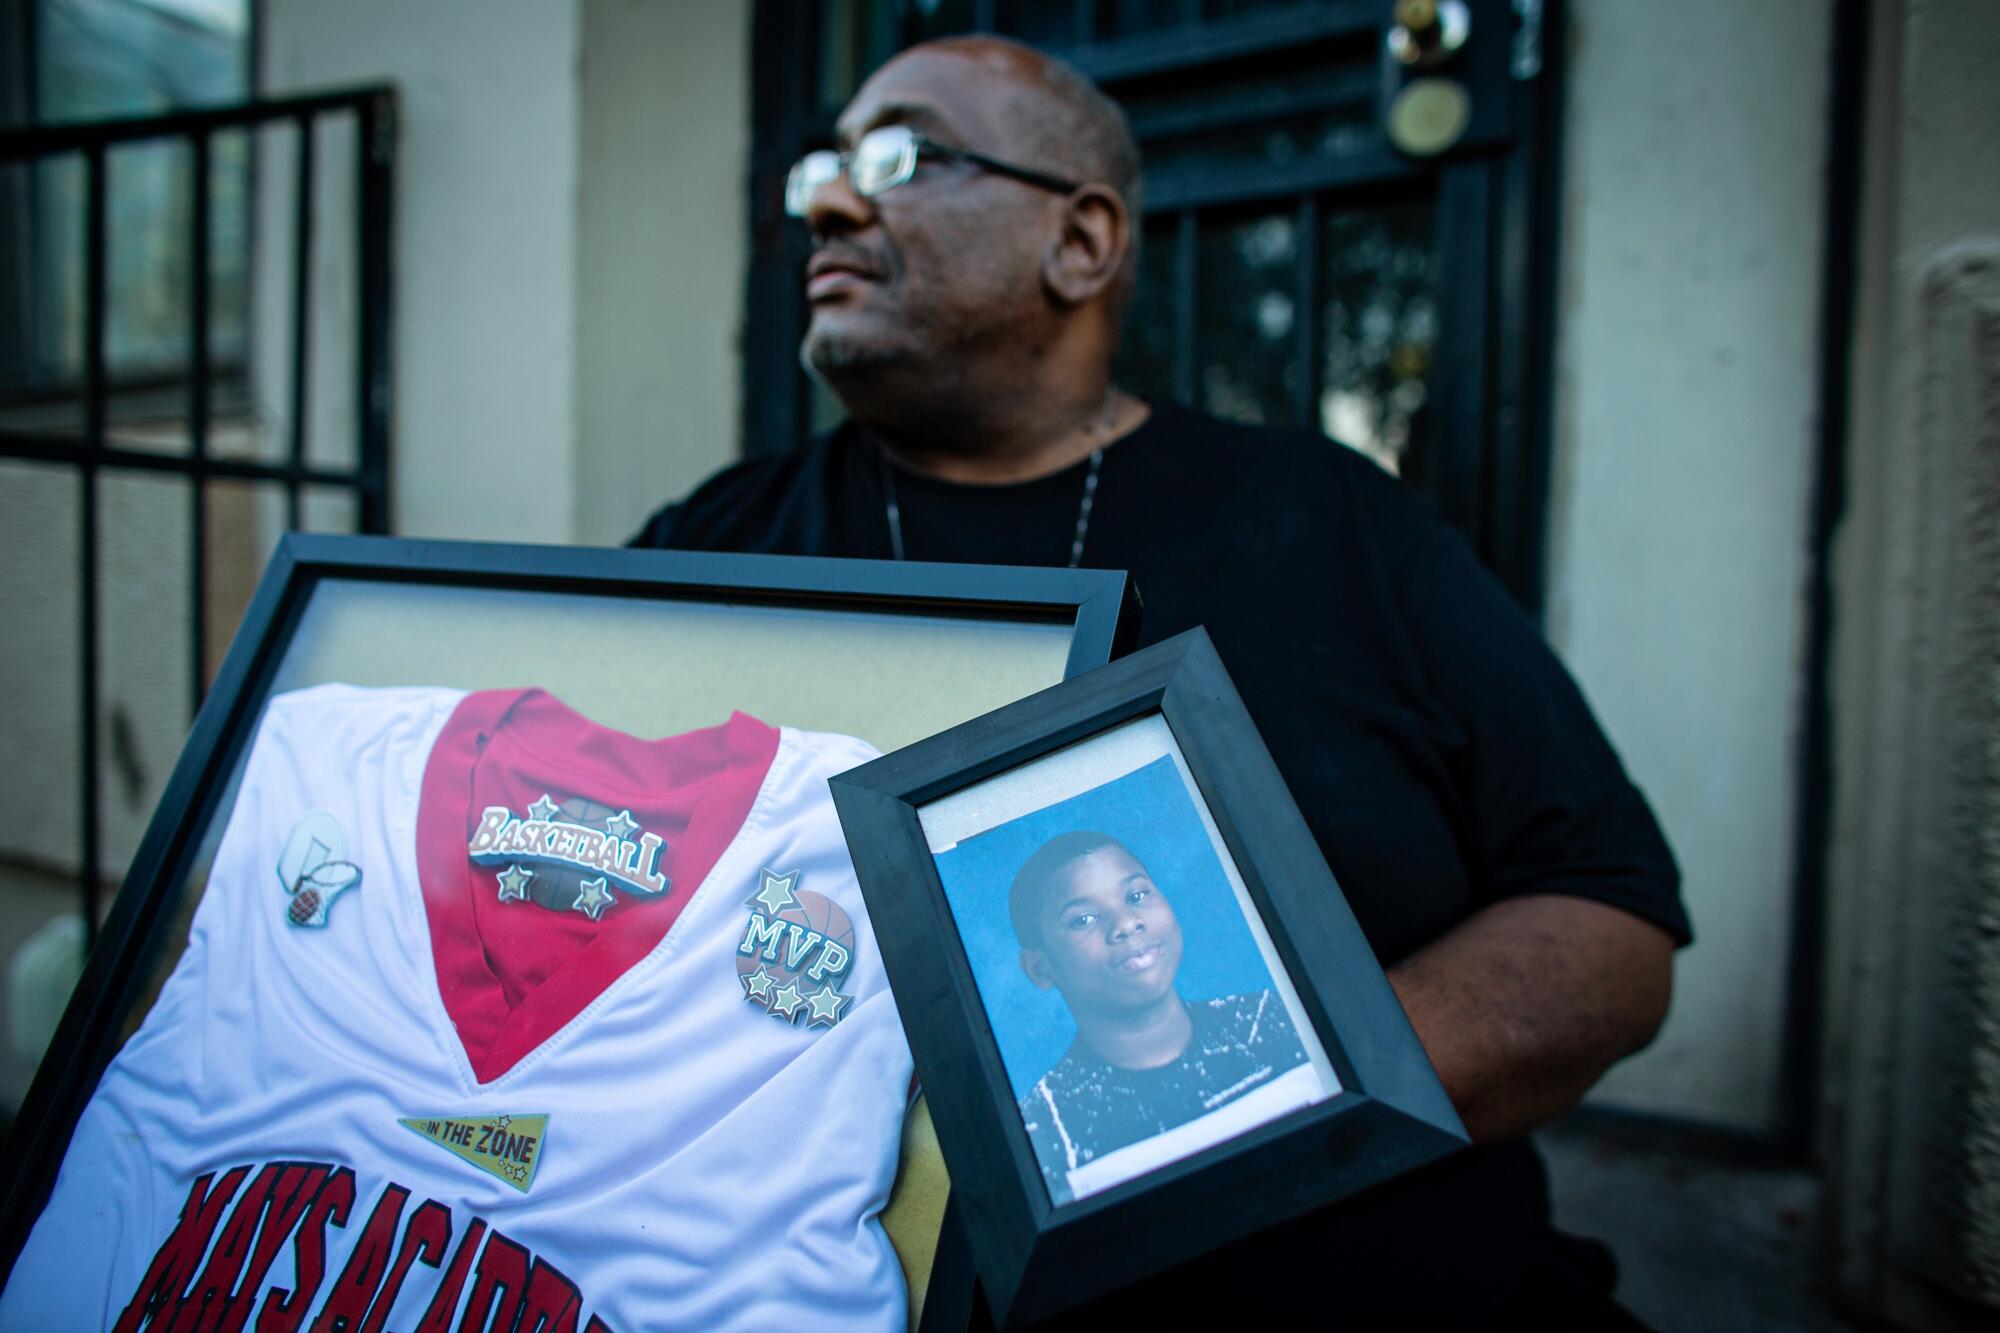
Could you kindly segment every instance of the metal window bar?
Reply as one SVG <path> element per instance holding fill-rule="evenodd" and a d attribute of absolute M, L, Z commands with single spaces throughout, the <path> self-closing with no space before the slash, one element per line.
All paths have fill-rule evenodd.
<path fill-rule="evenodd" d="M 1175 399 L 1184 406 L 1198 406 L 1196 395 L 1197 333 L 1198 219 L 1194 209 L 1181 211 L 1177 219 L 1173 314 L 1174 318 L 1174 344 L 1173 379 Z"/>
<path fill-rule="evenodd" d="M 209 314 L 211 270 L 211 146 L 209 136 L 201 135 L 194 140 L 191 234 L 192 260 L 189 343 L 190 369 L 188 420 L 188 456 L 190 463 L 189 619 L 193 632 L 188 635 L 190 658 L 191 714 L 198 711 L 205 695 L 206 665 L 205 626 L 207 622 L 206 569 L 206 487 L 204 483 L 210 406 L 210 363 Z"/>
<path fill-rule="evenodd" d="M 1295 423 L 1317 429 L 1319 422 L 1317 406 L 1319 397 L 1318 334 L 1321 319 L 1318 288 L 1319 244 L 1319 201 L 1316 195 L 1307 195 L 1299 201 L 1294 217 L 1298 240 L 1295 259 L 1294 286 L 1296 356 L 1300 372 L 1295 387 Z"/>
<path fill-rule="evenodd" d="M 392 87 L 371 86 L 306 97 L 267 100 L 153 117 L 0 130 L 0 166 L 28 165 L 81 156 L 85 166 L 83 420 L 81 437 L 0 427 L 0 459 L 72 469 L 78 481 L 80 706 L 79 901 L 88 944 L 95 944 L 103 869 L 100 750 L 102 677 L 99 477 L 107 469 L 179 476 L 189 483 L 190 552 L 187 573 L 191 710 L 198 710 L 206 688 L 208 484 L 220 480 L 274 483 L 284 488 L 288 526 L 300 526 L 303 487 L 311 485 L 353 495 L 359 531 L 379 534 L 389 530 L 390 259 L 396 99 Z M 293 265 L 290 439 L 283 463 L 216 458 L 211 454 L 213 137 L 287 121 L 296 124 L 300 138 Z M 191 261 L 185 455 L 114 446 L 108 438 L 110 385 L 107 363 L 109 151 L 118 144 L 183 141 L 192 150 Z M 351 468 L 314 466 L 306 453 L 316 169 L 315 126 L 323 116 L 353 113 L 357 131 L 357 463 Z"/>
<path fill-rule="evenodd" d="M 306 113 L 297 117 L 298 145 L 294 239 L 294 280 L 295 300 L 293 305 L 290 422 L 290 458 L 295 469 L 304 467 L 309 388 L 311 313 L 309 296 L 313 245 L 315 162 L 314 117 Z M 301 492 L 297 481 L 286 482 L 287 528 L 296 530 L 301 524 Z"/>
<path fill-rule="evenodd" d="M 80 465 L 80 662 L 83 678 L 81 685 L 81 850 L 80 907 L 84 915 L 86 947 L 95 943 L 101 858 L 100 826 L 99 721 L 100 652 L 97 594 L 98 471 L 96 457 L 104 448 L 107 422 L 106 347 L 108 264 L 107 162 L 103 143 L 88 148 L 85 219 L 86 289 L 85 380 L 85 455 Z"/>

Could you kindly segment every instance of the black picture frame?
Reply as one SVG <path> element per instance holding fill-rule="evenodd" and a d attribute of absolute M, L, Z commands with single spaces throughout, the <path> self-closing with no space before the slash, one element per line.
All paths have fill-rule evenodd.
<path fill-rule="evenodd" d="M 787 556 L 620 550 L 293 533 L 283 537 L 270 560 L 157 806 L 0 1156 L 0 1286 L 4 1283 L 51 1191 L 76 1123 L 117 1047 L 168 925 L 181 903 L 202 831 L 214 817 L 307 607 L 321 582 L 335 580 L 757 605 L 1072 625 L 1064 677 L 1077 675 L 1131 649 L 1138 631 L 1139 596 L 1123 571 L 929 564 Z"/>
<path fill-rule="evenodd" d="M 1197 628 L 833 778 L 833 795 L 953 1183 L 952 1203 L 994 1325 L 1015 1328 L 1068 1311 L 1233 1240 L 1431 1161 L 1467 1143 L 1464 1129 L 1207 635 Z M 1065 1204 L 1054 1204 L 1044 1186 L 918 813 L 936 799 L 1154 712 L 1164 718 L 1343 1088 L 1339 1094 L 1114 1187 Z"/>

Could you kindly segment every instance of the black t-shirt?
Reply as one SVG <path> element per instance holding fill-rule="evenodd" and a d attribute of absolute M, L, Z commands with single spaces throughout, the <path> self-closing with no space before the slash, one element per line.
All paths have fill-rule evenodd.
<path fill-rule="evenodd" d="M 1276 992 L 1268 990 L 1184 1003 L 1191 1021 L 1189 1041 L 1177 1058 L 1154 1068 L 1129 1068 L 1108 1063 L 1079 1037 L 1023 1097 L 1018 1107 L 1051 1197 L 1061 1202 L 1073 1197 L 1067 1174 L 1106 1155 L 1216 1112 L 1306 1062 L 1306 1054 Z"/>
<path fill-rule="evenodd" d="M 1560 662 L 1463 541 L 1414 493 L 1361 456 L 1308 431 L 1241 427 L 1158 404 L 1146 423 L 1105 449 L 1082 564 L 1131 571 L 1143 598 L 1142 644 L 1205 626 L 1382 964 L 1391 966 L 1491 902 L 1522 894 L 1569 893 L 1618 906 L 1688 941 L 1676 869 L 1658 827 Z M 1429 1311 L 1468 1327 L 1520 1308 L 1545 1261 L 1547 1190 L 1538 1158 L 1520 1142 L 1474 1149 L 1189 1268 L 1187 1280 L 1148 1284 L 1164 1312 L 1183 1317 L 1217 1273 L 1322 1282 L 1336 1254 L 1356 1309 L 1404 1319 Z M 882 454 L 851 424 L 787 455 L 748 459 L 650 520 L 635 546 L 888 558 L 891 553 Z M 892 477 L 908 559 L 1058 566 L 1067 562 L 1088 465 L 1015 486 L 966 487 L 898 469 Z"/>

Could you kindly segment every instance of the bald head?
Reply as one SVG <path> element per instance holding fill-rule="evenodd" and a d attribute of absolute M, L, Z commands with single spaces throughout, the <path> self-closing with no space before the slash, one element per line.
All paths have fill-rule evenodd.
<path fill-rule="evenodd" d="M 910 48 L 898 60 L 922 51 L 955 55 L 988 69 L 1000 81 L 1008 131 L 1013 137 L 1006 147 L 1075 180 L 1106 184 L 1117 190 L 1135 217 L 1140 211 L 1141 166 L 1138 149 L 1124 111 L 1086 76 L 1068 62 L 1011 39 L 983 35 L 941 39 Z"/>
<path fill-rule="evenodd" d="M 882 74 L 914 58 L 954 57 L 976 67 L 977 78 L 989 85 L 994 141 L 980 146 L 985 150 L 1072 180 L 1109 186 L 1124 202 L 1128 216 L 1137 220 L 1141 211 L 1142 172 L 1139 150 L 1124 111 L 1073 64 L 1020 42 L 989 34 L 937 39 L 908 48 L 883 66 Z M 1134 227 L 1112 299 L 1120 311 L 1128 301 L 1136 281 L 1139 235 Z"/>

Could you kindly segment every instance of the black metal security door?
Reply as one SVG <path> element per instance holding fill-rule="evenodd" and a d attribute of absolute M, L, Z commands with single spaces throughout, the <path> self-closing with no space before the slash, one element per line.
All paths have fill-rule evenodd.
<path fill-rule="evenodd" d="M 1126 106 L 1146 159 L 1142 271 L 1117 372 L 1121 386 L 1240 421 L 1308 425 L 1363 451 L 1428 494 L 1527 608 L 1539 609 L 1546 472 L 1560 0 L 885 0 L 759 0 L 754 43 L 753 250 L 749 283 L 745 442 L 750 452 L 787 448 L 838 419 L 838 404 L 800 372 L 795 354 L 805 318 L 800 276 L 810 237 L 782 212 L 783 175 L 800 153 L 829 141 L 834 116 L 870 70 L 903 46 L 946 33 L 995 30 L 1068 57 Z"/>

